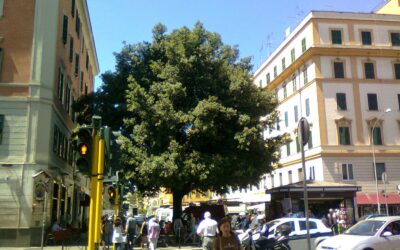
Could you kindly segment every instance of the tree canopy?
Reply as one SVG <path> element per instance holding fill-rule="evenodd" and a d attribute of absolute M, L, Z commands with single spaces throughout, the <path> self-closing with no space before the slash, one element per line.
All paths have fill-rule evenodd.
<path fill-rule="evenodd" d="M 263 131 L 275 123 L 277 101 L 273 94 L 265 89 L 258 88 L 253 82 L 251 76 L 252 66 L 248 57 L 240 59 L 238 48 L 224 44 L 218 34 L 207 31 L 201 23 L 197 23 L 192 30 L 186 27 L 167 33 L 165 25 L 159 24 L 154 27 L 152 41 L 130 45 L 126 43 L 121 52 L 116 54 L 117 62 L 116 71 L 103 74 L 103 86 L 94 99 L 101 97 L 103 101 L 95 101 L 97 109 L 103 110 L 115 127 L 122 126 L 125 142 L 121 148 L 126 175 L 135 180 L 139 190 L 158 191 L 162 186 L 173 193 L 175 212 L 179 215 L 183 196 L 192 190 L 213 191 L 224 194 L 230 186 L 234 189 L 258 184 L 262 175 L 271 171 L 271 166 L 278 160 L 282 137 L 263 139 Z M 80 108 L 81 116 L 85 117 L 85 110 Z"/>

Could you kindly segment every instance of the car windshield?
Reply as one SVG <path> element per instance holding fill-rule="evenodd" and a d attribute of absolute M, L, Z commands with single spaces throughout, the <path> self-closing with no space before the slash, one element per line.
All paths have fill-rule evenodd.
<path fill-rule="evenodd" d="M 352 235 L 369 236 L 373 236 L 385 222 L 386 221 L 374 220 L 366 220 L 361 222 L 360 222 L 355 225 L 347 230 L 344 234 Z"/>
<path fill-rule="evenodd" d="M 266 223 L 269 228 L 270 228 L 275 225 L 281 222 L 281 220 L 274 220 Z"/>

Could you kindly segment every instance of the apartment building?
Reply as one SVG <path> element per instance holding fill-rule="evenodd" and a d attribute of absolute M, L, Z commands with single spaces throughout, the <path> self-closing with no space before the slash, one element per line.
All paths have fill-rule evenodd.
<path fill-rule="evenodd" d="M 88 200 L 88 180 L 73 169 L 73 155 L 69 138 L 75 126 L 75 115 L 71 106 L 80 95 L 93 91 L 94 78 L 99 69 L 88 9 L 86 0 L 1 0 L 0 5 L 0 222 L 0 246 L 19 246 L 40 245 L 43 215 L 46 210 L 46 231 L 52 222 L 58 220 L 62 225 L 71 224 L 82 227 L 86 224 Z"/>
<path fill-rule="evenodd" d="M 274 91 L 279 102 L 278 110 L 280 114 L 275 127 L 265 131 L 265 137 L 281 134 L 286 134 L 293 140 L 281 148 L 281 159 L 279 165 L 266 178 L 266 191 L 272 196 L 269 208 L 271 217 L 277 217 L 288 212 L 304 211 L 302 187 L 301 182 L 304 174 L 302 170 L 300 146 L 297 135 L 297 128 L 300 117 L 305 117 L 311 125 L 309 143 L 305 145 L 306 175 L 308 182 L 311 212 L 318 217 L 322 217 L 331 208 L 346 207 L 351 221 L 360 216 L 377 210 L 377 189 L 382 211 L 385 212 L 385 203 L 388 202 L 389 212 L 394 215 L 400 212 L 399 186 L 400 182 L 400 19 L 400 13 L 384 14 L 399 8 L 399 1 L 389 1 L 375 12 L 367 13 L 326 12 L 312 11 L 285 39 L 254 74 L 254 82 L 260 87 Z M 383 182 L 382 175 L 385 171 L 388 181 Z M 375 168 L 377 175 L 377 182 L 375 176 Z"/>

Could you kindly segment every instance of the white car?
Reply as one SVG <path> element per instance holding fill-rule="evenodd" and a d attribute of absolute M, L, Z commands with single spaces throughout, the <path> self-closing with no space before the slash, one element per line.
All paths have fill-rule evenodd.
<path fill-rule="evenodd" d="M 269 234 L 268 238 L 274 237 L 280 227 L 284 225 L 290 226 L 292 231 L 289 235 L 290 239 L 299 238 L 305 238 L 307 233 L 306 228 L 306 218 L 281 218 L 279 219 L 273 220 L 267 223 L 269 227 Z M 326 235 L 331 235 L 332 233 L 331 229 L 325 226 L 320 219 L 309 218 L 310 235 L 314 237 Z"/>
<path fill-rule="evenodd" d="M 396 249 L 400 250 L 400 216 L 390 216 L 388 217 L 381 217 L 373 218 L 363 221 L 361 221 L 350 228 L 343 234 L 329 238 L 323 241 L 317 246 L 317 250 L 361 250 Z"/>

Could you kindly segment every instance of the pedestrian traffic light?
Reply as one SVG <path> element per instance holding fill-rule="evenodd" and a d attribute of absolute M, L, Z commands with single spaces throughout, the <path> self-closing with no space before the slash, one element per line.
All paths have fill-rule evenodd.
<path fill-rule="evenodd" d="M 116 197 L 117 199 L 116 195 L 117 196 L 115 187 L 114 186 L 110 186 L 108 189 L 109 199 L 110 204 L 113 205 L 116 203 Z"/>
<path fill-rule="evenodd" d="M 76 166 L 79 172 L 80 172 L 85 175 L 91 175 L 91 168 L 92 146 L 92 129 L 87 127 L 81 127 L 83 128 L 79 128 L 79 130 L 77 134 L 76 151 Z"/>

